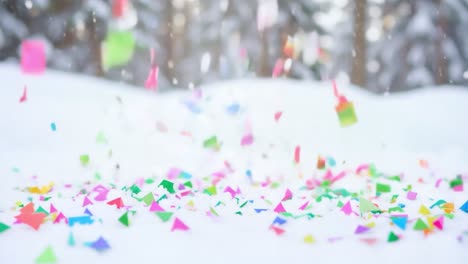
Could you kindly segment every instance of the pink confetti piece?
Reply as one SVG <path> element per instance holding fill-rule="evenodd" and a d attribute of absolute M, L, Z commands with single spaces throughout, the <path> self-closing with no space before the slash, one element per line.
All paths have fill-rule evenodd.
<path fill-rule="evenodd" d="M 437 179 L 437 180 L 435 184 L 435 187 L 438 188 L 439 188 L 440 185 L 443 179 L 441 178 Z"/>
<path fill-rule="evenodd" d="M 26 102 L 27 98 L 27 88 L 28 87 L 24 86 L 23 91 L 23 93 L 19 100 L 19 104 L 20 103 Z"/>
<path fill-rule="evenodd" d="M 103 186 L 101 185 L 97 185 L 93 190 L 93 191 L 98 193 L 98 194 L 94 199 L 94 200 L 99 201 L 103 201 L 107 200 L 107 196 L 109 192 L 109 190 Z"/>
<path fill-rule="evenodd" d="M 274 78 L 281 76 L 281 75 L 283 72 L 284 64 L 284 60 L 280 58 L 276 61 L 276 62 L 273 69 L 272 76 Z"/>
<path fill-rule="evenodd" d="M 176 168 L 172 168 L 167 172 L 166 176 L 168 179 L 173 180 L 175 179 L 180 175 L 181 171 L 180 169 Z"/>
<path fill-rule="evenodd" d="M 309 203 L 309 201 L 307 201 L 307 202 L 303 204 L 303 205 L 298 208 L 300 210 L 305 210 L 305 207 L 306 209 Z"/>
<path fill-rule="evenodd" d="M 284 196 L 282 200 L 283 201 L 291 200 L 293 196 L 293 195 L 290 189 L 286 189 Z"/>
<path fill-rule="evenodd" d="M 151 62 L 151 68 L 147 78 L 145 82 L 145 88 L 151 90 L 157 90 L 158 80 L 159 68 L 155 63 L 155 52 L 153 48 L 152 48 L 150 52 Z"/>
<path fill-rule="evenodd" d="M 121 198 L 119 198 L 121 197 L 117 198 L 106 203 L 109 205 L 115 205 L 117 209 L 119 209 L 125 206 L 124 205 L 124 204 Z"/>
<path fill-rule="evenodd" d="M 271 227 L 270 225 L 270 229 L 274 231 L 277 235 L 282 235 L 285 231 L 285 230 L 279 227 L 275 226 L 272 225 Z"/>
<path fill-rule="evenodd" d="M 416 200 L 417 194 L 416 192 L 409 191 L 407 194 L 407 199 L 410 200 Z"/>
<path fill-rule="evenodd" d="M 275 113 L 274 116 L 275 121 L 278 122 L 279 120 L 282 116 L 283 112 L 279 111 Z"/>
<path fill-rule="evenodd" d="M 57 210 L 52 203 L 51 205 L 50 203 L 50 208 L 49 212 L 52 213 L 57 212 Z"/>
<path fill-rule="evenodd" d="M 91 200 L 86 196 L 85 196 L 83 200 L 82 208 L 83 207 L 84 207 L 88 205 L 92 205 L 93 204 Z"/>
<path fill-rule="evenodd" d="M 359 166 L 358 166 L 356 170 L 356 174 L 361 174 L 362 171 L 367 170 L 368 170 L 369 166 L 368 164 L 363 164 Z"/>
<path fill-rule="evenodd" d="M 163 208 L 155 201 L 153 201 L 150 207 L 149 211 L 152 212 L 161 212 L 165 211 L 164 208 Z"/>
<path fill-rule="evenodd" d="M 64 216 L 62 212 L 60 212 L 55 219 L 53 223 L 56 224 L 62 222 L 60 221 L 64 221 L 67 225 L 68 223 L 68 219 Z"/>
<path fill-rule="evenodd" d="M 300 146 L 296 146 L 295 148 L 294 155 L 294 160 L 297 165 L 300 161 L 300 153 L 301 149 Z"/>
<path fill-rule="evenodd" d="M 286 212 L 286 211 L 281 202 L 275 207 L 274 212 L 279 213 L 281 213 Z"/>
<path fill-rule="evenodd" d="M 252 134 L 248 134 L 244 136 L 241 140 L 241 146 L 245 146 L 252 145 L 253 141 L 253 136 Z"/>
<path fill-rule="evenodd" d="M 46 65 L 46 59 L 45 46 L 43 42 L 38 40 L 24 40 L 21 45 L 21 68 L 24 73 L 35 74 L 40 74 L 44 72 Z"/>
<path fill-rule="evenodd" d="M 455 186 L 453 188 L 454 191 L 457 192 L 463 192 L 464 191 L 464 187 L 462 183 L 461 185 Z"/>
<path fill-rule="evenodd" d="M 443 215 L 441 216 L 436 220 L 433 223 L 433 225 L 439 229 L 439 230 L 443 230 L 444 221 L 444 217 Z"/>
<path fill-rule="evenodd" d="M 349 200 L 347 203 L 345 203 L 341 209 L 341 211 L 345 213 L 346 215 L 350 215 L 353 211 L 352 210 L 352 208 Z"/>
<path fill-rule="evenodd" d="M 185 231 L 189 230 L 189 227 L 179 219 L 176 217 L 173 223 L 171 230 L 172 231 L 178 230 Z"/>
<path fill-rule="evenodd" d="M 226 193 L 226 192 L 230 194 L 231 196 L 231 198 L 235 198 L 236 194 L 235 190 L 233 189 L 229 186 L 228 186 L 224 189 L 224 193 Z"/>
<path fill-rule="evenodd" d="M 355 231 L 354 233 L 357 234 L 361 234 L 366 232 L 370 230 L 370 228 L 366 226 L 358 225 L 358 226 Z"/>

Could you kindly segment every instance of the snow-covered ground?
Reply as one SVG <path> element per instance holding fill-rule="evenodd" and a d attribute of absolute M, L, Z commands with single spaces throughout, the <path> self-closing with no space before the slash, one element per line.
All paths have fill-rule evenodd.
<path fill-rule="evenodd" d="M 341 85 L 340 90 L 354 103 L 359 121 L 352 127 L 340 128 L 334 107 L 336 103 L 329 83 L 300 82 L 281 80 L 242 80 L 210 85 L 193 92 L 157 93 L 96 79 L 49 71 L 39 76 L 24 76 L 16 65 L 0 65 L 1 86 L 0 94 L 0 222 L 11 227 L 0 234 L 0 263 L 32 263 L 48 245 L 52 246 L 59 263 L 180 263 L 187 262 L 254 263 L 340 263 L 352 261 L 362 263 L 466 263 L 468 256 L 468 214 L 459 209 L 468 198 L 467 190 L 456 191 L 448 186 L 459 174 L 466 182 L 468 173 L 468 88 L 436 87 L 407 93 L 378 97 L 353 87 Z M 49 215 L 38 231 L 25 224 L 13 224 L 19 212 L 18 201 L 26 205 L 30 196 L 36 208 L 40 205 L 48 211 L 51 204 L 67 217 L 83 215 L 82 203 L 86 195 L 94 204 L 86 207 L 93 213 L 94 224 L 69 226 L 64 223 L 53 224 L 53 216 Z M 142 192 L 133 196 L 142 197 L 151 191 L 157 200 L 164 194 L 169 197 L 158 202 L 164 209 L 175 213 L 166 224 L 123 188 L 138 184 Z M 171 180 L 176 186 L 189 180 L 194 184 L 173 194 L 158 186 L 172 167 L 182 170 L 192 175 Z M 444 213 L 443 208 L 433 207 L 427 216 L 418 212 L 421 205 L 429 207 L 440 199 L 454 204 L 454 210 L 445 216 L 443 231 L 430 224 Z M 314 180 L 322 181 L 328 169 L 334 176 L 343 171 L 346 175 L 328 188 L 305 186 Z M 54 185 L 47 201 L 27 191 L 27 187 L 48 185 L 52 180 Z M 100 254 L 85 244 L 102 236 L 112 248 Z M 370 200 L 382 210 L 382 214 L 360 213 L 360 199 Z M 390 222 L 392 214 L 408 214 L 408 227 L 403 231 Z M 94 201 L 93 188 L 100 183 L 110 190 L 105 201 Z M 294 197 L 281 203 L 290 215 L 273 212 L 289 188 Z M 203 147 L 203 142 L 215 134 L 220 144 L 219 151 Z M 429 235 L 412 229 L 418 218 L 429 224 Z M 391 185 L 391 192 L 375 197 L 376 182 Z M 170 232 L 175 217 L 185 223 L 191 230 Z M 127 208 L 118 209 L 105 203 L 119 196 Z M 126 227 L 117 220 L 126 210 L 130 211 L 130 226 Z M 270 226 L 277 216 L 288 222 L 272 226 L 285 232 L 278 236 Z M 241 146 L 241 140 L 250 130 L 254 138 L 253 145 Z M 327 169 L 316 169 L 318 155 L 328 159 Z M 370 176 L 365 169 L 358 175 L 355 170 L 375 164 L 377 172 Z M 349 201 L 354 212 L 347 216 L 339 207 Z M 370 230 L 361 234 L 353 234 L 358 225 L 368 225 Z M 400 236 L 400 240 L 392 243 L 386 242 L 390 231 Z M 210 195 L 205 191 L 215 180 L 217 195 Z M 416 200 L 407 200 L 408 184 L 417 195 Z M 332 190 L 346 189 L 355 196 L 336 195 Z M 300 146 L 300 163 L 294 163 L 295 146 Z M 27 101 L 19 103 L 24 85 L 27 85 Z M 80 164 L 80 154 L 90 156 L 89 165 Z M 227 186 L 241 191 L 232 195 L 224 191 Z M 313 235 L 315 242 L 310 244 L 303 241 L 306 235 Z M 77 244 L 71 247 L 67 242 L 71 232 Z M 403 212 L 389 213 L 387 209 L 400 206 Z M 273 116 L 280 110 L 283 114 L 277 122 Z M 310 205 L 303 210 L 297 209 L 307 201 Z M 388 179 L 399 174 L 401 182 Z M 191 189 L 193 194 L 181 195 Z M 254 209 L 268 209 L 259 213 Z M 421 167 L 421 160 L 428 162 Z"/>

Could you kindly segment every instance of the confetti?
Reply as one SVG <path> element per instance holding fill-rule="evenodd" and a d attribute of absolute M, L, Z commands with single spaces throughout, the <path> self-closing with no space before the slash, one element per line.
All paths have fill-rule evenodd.
<path fill-rule="evenodd" d="M 68 222 L 69 226 L 73 226 L 76 224 L 86 225 L 87 224 L 92 224 L 94 221 L 91 217 L 90 215 L 83 215 L 85 216 L 70 217 L 68 218 Z"/>
<path fill-rule="evenodd" d="M 51 246 L 49 246 L 37 257 L 35 262 L 38 264 L 46 264 L 57 263 L 57 258 Z"/>
<path fill-rule="evenodd" d="M 21 68 L 24 73 L 33 74 L 40 74 L 44 72 L 46 67 L 46 58 L 45 45 L 43 41 L 37 40 L 24 40 L 21 44 Z"/>
<path fill-rule="evenodd" d="M 57 129 L 56 124 L 53 122 L 50 124 L 51 130 L 55 132 Z"/>
<path fill-rule="evenodd" d="M 89 245 L 88 246 L 94 249 L 99 252 L 103 252 L 108 250 L 110 249 L 110 245 L 108 243 L 103 237 L 99 237 L 96 241 L 89 243 Z"/>
<path fill-rule="evenodd" d="M 118 219 L 119 221 L 119 222 L 128 227 L 130 223 L 128 215 L 128 212 L 126 212 Z"/>
<path fill-rule="evenodd" d="M 145 88 L 151 90 L 157 90 L 158 82 L 159 67 L 155 64 L 155 52 L 153 48 L 151 48 L 150 52 L 150 56 L 151 68 L 147 78 L 145 82 Z"/>
<path fill-rule="evenodd" d="M 105 40 L 102 44 L 102 56 L 101 61 L 105 70 L 111 69 L 110 68 L 126 64 L 133 56 L 135 44 L 135 40 L 132 32 L 128 31 L 109 31 Z"/>
<path fill-rule="evenodd" d="M 0 233 L 2 233 L 10 228 L 11 227 L 1 222 L 0 223 Z"/>
<path fill-rule="evenodd" d="M 28 87 L 24 86 L 22 95 L 19 100 L 19 103 L 23 103 L 27 101 L 27 88 Z"/>
<path fill-rule="evenodd" d="M 189 230 L 189 227 L 179 219 L 176 217 L 174 221 L 172 226 L 171 231 L 179 230 L 181 231 L 185 231 Z"/>

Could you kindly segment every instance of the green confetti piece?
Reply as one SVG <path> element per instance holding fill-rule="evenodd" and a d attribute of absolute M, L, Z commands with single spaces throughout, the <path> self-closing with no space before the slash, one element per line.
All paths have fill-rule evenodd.
<path fill-rule="evenodd" d="M 137 194 L 141 192 L 141 190 L 138 186 L 134 184 L 134 185 L 131 186 L 130 189 L 131 190 L 133 194 Z"/>
<path fill-rule="evenodd" d="M 36 213 L 40 213 L 40 212 L 45 214 L 48 215 L 50 214 L 45 210 L 45 209 L 40 206 L 36 209 L 35 213 L 36 211 Z"/>
<path fill-rule="evenodd" d="M 163 179 L 165 180 L 162 180 L 160 184 L 159 183 L 158 187 L 162 186 L 165 189 L 170 193 L 172 194 L 175 193 L 174 187 L 174 183 L 170 181 Z"/>
<path fill-rule="evenodd" d="M 166 194 L 163 195 L 155 202 L 159 203 L 160 201 L 168 198 Z"/>
<path fill-rule="evenodd" d="M 210 211 L 213 215 L 218 216 L 219 216 L 217 212 L 211 207 L 210 206 Z"/>
<path fill-rule="evenodd" d="M 240 208 L 243 208 L 248 202 L 249 201 L 245 201 L 241 206 L 240 204 Z"/>
<path fill-rule="evenodd" d="M 154 200 L 154 197 L 152 193 L 150 192 L 142 198 L 142 200 L 147 206 L 151 205 Z"/>
<path fill-rule="evenodd" d="M 379 208 L 374 205 L 374 204 L 367 200 L 363 198 L 360 198 L 360 211 L 362 215 L 362 213 L 371 212 L 380 211 Z"/>
<path fill-rule="evenodd" d="M 437 207 L 441 207 L 439 206 L 442 205 L 446 203 L 446 201 L 444 200 L 438 200 L 438 201 L 434 203 L 434 204 L 430 206 L 430 209 L 432 209 L 437 206 Z"/>
<path fill-rule="evenodd" d="M 0 223 L 0 233 L 2 233 L 10 228 L 11 227 L 1 222 Z"/>
<path fill-rule="evenodd" d="M 461 177 L 459 176 L 456 177 L 458 178 L 454 178 L 456 179 L 450 181 L 450 188 L 452 188 L 452 189 L 458 186 L 463 185 L 463 181 Z"/>
<path fill-rule="evenodd" d="M 237 211 L 235 214 L 242 216 L 243 215 L 241 211 Z"/>
<path fill-rule="evenodd" d="M 76 242 L 75 243 L 75 239 L 72 232 L 70 232 L 67 243 L 68 243 L 69 246 L 75 246 Z"/>
<path fill-rule="evenodd" d="M 98 181 L 100 181 L 102 178 L 101 174 L 98 172 L 96 172 L 94 176 L 94 178 Z"/>
<path fill-rule="evenodd" d="M 107 144 L 108 141 L 107 140 L 103 132 L 101 131 L 97 134 L 96 139 L 96 143 L 101 144 Z"/>
<path fill-rule="evenodd" d="M 216 136 L 213 136 L 207 139 L 203 142 L 203 147 L 206 148 L 215 149 L 215 150 L 219 149 L 219 144 L 218 140 Z"/>
<path fill-rule="evenodd" d="M 118 220 L 124 225 L 128 227 L 130 223 L 129 224 L 128 212 L 125 212 Z"/>
<path fill-rule="evenodd" d="M 89 155 L 85 154 L 84 154 L 80 156 L 80 161 L 83 166 L 87 166 L 89 163 L 90 159 Z"/>
<path fill-rule="evenodd" d="M 183 185 L 189 188 L 193 188 L 192 182 L 190 181 L 188 181 L 183 184 Z"/>
<path fill-rule="evenodd" d="M 390 232 L 387 240 L 389 242 L 395 242 L 399 240 L 399 237 L 395 234 L 392 232 Z"/>
<path fill-rule="evenodd" d="M 135 45 L 135 40 L 132 32 L 128 31 L 109 31 L 104 43 L 102 45 L 102 65 L 105 70 L 107 70 L 113 67 L 123 65 L 130 61 L 133 56 Z"/>
<path fill-rule="evenodd" d="M 36 263 L 39 264 L 45 264 L 56 263 L 57 261 L 56 255 L 55 254 L 51 246 L 48 246 L 41 254 L 41 255 L 36 258 Z"/>
<path fill-rule="evenodd" d="M 376 185 L 376 192 L 379 193 L 386 193 L 391 192 L 391 186 L 386 184 L 378 183 Z"/>
<path fill-rule="evenodd" d="M 217 189 L 215 185 L 213 185 L 209 187 L 204 190 L 204 192 L 210 195 L 210 196 L 218 194 L 217 193 Z"/>
<path fill-rule="evenodd" d="M 165 222 L 169 221 L 173 214 L 172 212 L 163 211 L 161 212 L 155 212 L 156 215 L 164 222 Z"/>
<path fill-rule="evenodd" d="M 145 182 L 146 184 L 150 184 L 154 183 L 154 180 L 150 178 L 146 179 Z"/>
<path fill-rule="evenodd" d="M 351 102 L 347 102 L 339 105 L 336 110 L 341 126 L 344 127 L 350 126 L 356 123 L 357 123 L 357 118 L 355 113 L 354 106 Z"/>
<path fill-rule="evenodd" d="M 389 208 L 388 211 L 389 213 L 396 212 L 404 212 L 404 211 L 401 207 L 397 206 L 395 207 Z"/>
<path fill-rule="evenodd" d="M 428 227 L 419 217 L 418 219 L 414 225 L 413 228 L 415 230 L 423 230 L 428 229 Z"/>

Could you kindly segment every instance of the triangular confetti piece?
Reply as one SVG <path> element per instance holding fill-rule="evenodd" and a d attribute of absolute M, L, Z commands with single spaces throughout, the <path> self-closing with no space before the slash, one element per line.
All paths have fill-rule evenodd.
<path fill-rule="evenodd" d="M 50 204 L 50 208 L 49 212 L 52 213 L 57 212 L 57 211 L 53 204 Z"/>
<path fill-rule="evenodd" d="M 90 216 L 94 216 L 93 215 L 89 209 L 87 207 L 84 212 L 84 214 L 86 214 Z"/>
<path fill-rule="evenodd" d="M 91 200 L 86 196 L 85 196 L 83 200 L 82 208 L 83 207 L 84 207 L 88 205 L 92 205 L 93 204 Z"/>
<path fill-rule="evenodd" d="M 285 230 L 279 227 L 275 226 L 270 226 L 270 230 L 271 229 L 278 235 L 282 235 L 285 231 Z"/>
<path fill-rule="evenodd" d="M 358 225 L 358 226 L 355 231 L 354 233 L 357 234 L 361 234 L 366 232 L 370 230 L 370 228 L 366 226 Z"/>
<path fill-rule="evenodd" d="M 291 200 L 293 196 L 293 195 L 291 191 L 292 190 L 286 189 L 285 194 L 282 200 L 283 201 Z"/>
<path fill-rule="evenodd" d="M 368 212 L 379 211 L 379 208 L 369 201 L 363 198 L 360 198 L 360 212 L 363 213 Z"/>
<path fill-rule="evenodd" d="M 73 234 L 74 233 L 70 232 L 67 243 L 68 243 L 69 246 L 75 246 L 76 242 L 75 244 L 75 239 Z"/>
<path fill-rule="evenodd" d="M 407 217 L 392 217 L 391 219 L 393 223 L 401 229 L 404 230 L 406 229 L 407 219 Z"/>
<path fill-rule="evenodd" d="M 303 205 L 298 208 L 300 210 L 305 210 L 307 207 L 309 203 L 309 201 L 307 201 L 307 202 L 303 204 Z"/>
<path fill-rule="evenodd" d="M 351 206 L 350 201 L 347 201 L 345 205 L 343 205 L 343 208 L 342 206 L 341 211 L 345 213 L 346 215 L 350 215 L 353 212 Z"/>
<path fill-rule="evenodd" d="M 189 230 L 189 227 L 179 219 L 176 217 L 174 221 L 172 226 L 171 231 L 179 230 L 184 231 Z"/>
<path fill-rule="evenodd" d="M 125 212 L 118 220 L 124 225 L 128 227 L 129 225 L 129 223 L 128 212 Z"/>
<path fill-rule="evenodd" d="M 254 139 L 253 135 L 249 133 L 249 134 L 244 135 L 241 140 L 241 146 L 248 146 L 253 144 Z"/>
<path fill-rule="evenodd" d="M 423 215 L 429 215 L 431 214 L 430 210 L 426 207 L 427 206 L 421 205 L 419 210 L 418 212 Z"/>
<path fill-rule="evenodd" d="M 89 244 L 89 247 L 94 248 L 96 251 L 101 252 L 105 251 L 109 249 L 110 249 L 110 245 L 108 243 L 103 237 L 99 237 L 97 240 Z"/>
<path fill-rule="evenodd" d="M 390 242 L 395 242 L 399 240 L 399 237 L 395 234 L 392 232 L 390 232 L 388 236 L 388 237 L 387 241 Z"/>
<path fill-rule="evenodd" d="M 282 204 L 282 203 L 279 203 L 274 210 L 274 212 L 278 213 L 282 213 L 287 211 L 285 209 Z"/>
<path fill-rule="evenodd" d="M 433 225 L 439 229 L 439 230 L 443 230 L 444 222 L 444 216 L 440 216 L 438 219 L 433 222 Z"/>
<path fill-rule="evenodd" d="M 156 212 L 156 214 L 163 222 L 167 222 L 171 218 L 173 214 L 172 212 L 160 211 L 158 212 Z"/>
<path fill-rule="evenodd" d="M 428 229 L 428 227 L 424 221 L 422 221 L 422 220 L 418 218 L 418 219 L 413 227 L 414 230 L 423 230 Z"/>
<path fill-rule="evenodd" d="M 36 258 L 36 263 L 39 264 L 48 264 L 55 263 L 57 262 L 57 258 L 51 246 L 48 246 L 41 254 L 41 255 Z"/>
<path fill-rule="evenodd" d="M 155 201 L 153 201 L 150 208 L 150 212 L 159 212 L 166 211 Z"/>
<path fill-rule="evenodd" d="M 124 205 L 122 200 L 119 196 L 119 198 L 117 198 L 106 203 L 109 205 L 114 205 L 119 209 L 123 207 Z"/>
<path fill-rule="evenodd" d="M 0 223 L 0 233 L 1 233 L 9 229 L 11 227 L 1 222 Z"/>
<path fill-rule="evenodd" d="M 459 209 L 466 213 L 468 213 L 468 199 Z"/>

